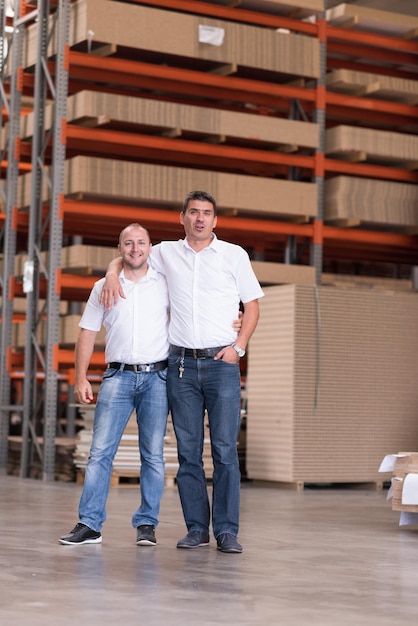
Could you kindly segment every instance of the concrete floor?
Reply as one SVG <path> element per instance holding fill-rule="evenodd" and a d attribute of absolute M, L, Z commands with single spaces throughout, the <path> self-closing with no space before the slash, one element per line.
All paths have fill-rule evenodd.
<path fill-rule="evenodd" d="M 113 487 L 108 500 L 108 520 L 104 527 L 102 545 L 60 546 L 56 538 L 74 526 L 81 486 L 73 483 L 47 483 L 0 475 L 0 626 L 61 626 L 78 625 L 169 626 L 266 625 L 301 626 L 396 626 L 416 623 L 418 612 L 418 531 L 416 527 L 398 528 L 399 515 L 393 512 L 384 492 L 361 489 L 306 489 L 302 492 L 243 484 L 240 539 L 245 549 L 241 555 L 219 553 L 212 538 L 210 547 L 190 551 L 176 549 L 176 543 L 185 533 L 176 487 L 165 490 L 156 547 L 137 547 L 130 517 L 137 504 L 137 487 Z"/>

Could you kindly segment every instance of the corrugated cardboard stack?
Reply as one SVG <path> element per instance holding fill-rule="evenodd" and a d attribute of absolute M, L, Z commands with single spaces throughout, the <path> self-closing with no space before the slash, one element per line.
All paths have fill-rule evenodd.
<path fill-rule="evenodd" d="M 381 99 L 412 104 L 418 103 L 418 81 L 394 76 L 388 76 L 366 72 L 355 71 L 342 68 L 330 71 L 326 76 L 326 80 L 327 90 L 361 96 L 369 96 Z"/>
<path fill-rule="evenodd" d="M 145 128 L 154 133 L 166 133 L 175 136 L 191 133 L 204 139 L 222 142 L 228 139 L 239 139 L 256 147 L 268 144 L 270 148 L 281 146 L 291 148 L 295 146 L 317 148 L 319 144 L 319 129 L 318 124 L 305 121 L 292 120 L 264 115 L 224 110 L 217 108 L 187 105 L 167 101 L 88 91 L 83 91 L 68 97 L 66 121 L 82 125 L 111 127 L 123 122 L 125 131 L 131 126 L 133 132 Z M 21 138 L 33 136 L 34 114 L 31 113 L 21 118 Z M 53 110 L 51 105 L 46 108 L 46 128 L 51 126 Z"/>
<path fill-rule="evenodd" d="M 325 134 L 327 155 L 355 162 L 365 162 L 370 161 L 407 168 L 412 167 L 418 167 L 418 137 L 414 135 L 341 125 L 328 129 Z"/>
<path fill-rule="evenodd" d="M 418 230 L 418 185 L 411 184 L 345 176 L 337 176 L 325 181 L 325 220 L 329 223 L 352 226 L 365 224 L 380 228 L 404 229 L 411 232 Z M 333 158 L 358 162 L 369 162 L 406 168 L 418 167 L 418 136 L 401 133 L 382 131 L 342 125 L 326 130 L 326 153 Z"/>
<path fill-rule="evenodd" d="M 317 78 L 320 72 L 320 48 L 318 39 L 293 33 L 284 33 L 264 28 L 188 14 L 108 0 L 79 0 L 71 5 L 70 45 L 86 50 L 91 46 L 107 44 L 141 49 L 147 51 L 222 64 L 241 65 L 247 67 Z M 32 66 L 36 60 L 36 28 L 30 27 L 25 43 L 24 66 Z M 54 54 L 56 42 L 52 36 L 48 52 L 49 57 Z"/>
<path fill-rule="evenodd" d="M 418 17 L 400 14 L 393 11 L 387 11 L 349 3 L 342 3 L 331 8 L 326 11 L 326 19 L 329 24 L 345 28 L 362 31 L 399 36 L 407 38 L 415 35 L 416 28 L 418 28 Z"/>
<path fill-rule="evenodd" d="M 349 226 L 366 225 L 394 230 L 399 229 L 407 231 L 412 234 L 418 231 L 418 186 L 411 184 L 347 176 L 337 176 L 325 181 L 325 222 Z"/>
<path fill-rule="evenodd" d="M 87 157 L 80 156 L 66 161 L 65 170 L 64 195 L 82 197 L 86 199 L 101 199 L 107 202 L 129 202 L 138 204 L 140 201 L 171 205 L 178 209 L 182 204 L 186 190 L 195 189 L 209 189 L 216 198 L 220 210 L 228 209 L 236 211 L 240 214 L 255 215 L 302 217 L 306 219 L 317 215 L 317 187 L 314 183 L 298 182 L 268 178 L 228 174 L 209 171 Z M 31 174 L 20 177 L 19 200 L 19 207 L 27 207 L 30 201 L 31 187 Z M 49 191 L 45 182 L 42 199 L 47 200 Z"/>
<path fill-rule="evenodd" d="M 288 483 L 322 483 L 383 482 L 377 468 L 388 449 L 407 449 L 418 437 L 416 372 L 418 368 L 418 327 L 416 323 L 418 295 L 413 293 L 285 285 L 265 288 L 266 296 L 260 302 L 261 313 L 259 323 L 250 343 L 248 354 L 247 474 L 249 478 Z"/>
<path fill-rule="evenodd" d="M 402 452 L 396 455 L 396 459 L 393 471 L 392 487 L 392 510 L 397 511 L 418 513 L 418 492 L 416 499 L 416 504 L 404 504 L 402 500 L 404 484 L 406 477 L 410 474 L 418 475 L 418 452 Z"/>
<path fill-rule="evenodd" d="M 138 443 L 138 429 L 134 411 L 126 427 L 113 463 L 111 482 L 111 486 L 118 486 L 122 478 L 135 478 L 140 476 L 140 461 Z M 84 414 L 85 426 L 79 433 L 74 455 L 74 464 L 78 472 L 77 481 L 83 482 L 91 444 L 94 414 L 93 407 L 86 411 L 80 411 Z M 171 415 L 168 415 L 167 425 L 163 451 L 165 464 L 165 474 L 166 486 L 173 486 L 178 469 L 177 448 L 175 435 Z M 205 472 L 208 480 L 212 479 L 213 467 L 209 435 L 206 424 L 205 431 L 203 457 Z"/>

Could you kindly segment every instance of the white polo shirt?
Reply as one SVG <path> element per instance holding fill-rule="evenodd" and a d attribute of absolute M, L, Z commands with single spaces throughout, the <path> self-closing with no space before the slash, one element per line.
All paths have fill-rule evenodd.
<path fill-rule="evenodd" d="M 125 278 L 123 269 L 119 276 L 126 298 L 119 298 L 117 305 L 107 311 L 100 303 L 100 295 L 105 279 L 103 278 L 96 282 L 88 299 L 85 310 L 79 323 L 80 327 L 88 330 L 99 331 L 103 325 L 106 331 L 106 343 L 105 352 L 106 362 L 121 362 L 129 364 L 143 364 L 157 362 L 167 358 L 169 349 L 168 337 L 169 305 L 167 286 L 164 276 L 149 267 L 146 275 L 138 282 L 133 282 Z"/>
<path fill-rule="evenodd" d="M 160 272 L 165 275 L 169 291 L 170 303 L 169 341 L 174 345 L 190 348 L 208 348 L 232 344 L 236 338 L 236 334 L 231 325 L 238 318 L 240 300 L 244 303 L 260 298 L 264 295 L 252 268 L 247 252 L 240 246 L 219 240 L 214 234 L 212 244 L 197 253 L 191 248 L 185 239 L 177 241 L 164 241 L 152 248 L 151 263 Z"/>

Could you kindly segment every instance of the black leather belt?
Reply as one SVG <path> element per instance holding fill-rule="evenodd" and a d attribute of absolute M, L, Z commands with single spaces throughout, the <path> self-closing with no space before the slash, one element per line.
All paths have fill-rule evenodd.
<path fill-rule="evenodd" d="M 170 351 L 175 354 L 182 355 L 196 359 L 212 358 L 221 350 L 227 346 L 222 346 L 203 349 L 193 349 L 180 347 L 172 345 L 170 347 Z"/>
<path fill-rule="evenodd" d="M 168 360 L 164 360 L 159 362 L 144 364 L 126 364 L 118 362 L 112 362 L 108 364 L 108 368 L 121 369 L 127 371 L 132 371 L 136 373 L 158 371 L 168 368 Z"/>

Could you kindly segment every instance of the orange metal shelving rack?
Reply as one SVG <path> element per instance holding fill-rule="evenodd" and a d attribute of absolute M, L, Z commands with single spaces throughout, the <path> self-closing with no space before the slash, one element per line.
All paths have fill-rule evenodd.
<path fill-rule="evenodd" d="M 243 102 L 251 104 L 262 114 L 288 116 L 292 101 L 298 101 L 306 115 L 315 120 L 318 112 L 333 123 L 362 123 L 381 129 L 418 127 L 418 106 L 410 104 L 332 92 L 320 81 L 314 85 L 310 82 L 299 86 L 235 75 L 221 75 L 180 66 L 169 66 L 114 56 L 102 57 L 67 49 L 68 94 L 86 89 L 133 95 L 133 88 L 141 95 L 182 103 L 238 110 Z M 287 178 L 294 167 L 305 180 L 322 180 L 337 174 L 418 184 L 418 170 L 366 163 L 353 163 L 327 158 L 320 149 L 314 154 L 301 151 L 293 154 L 268 151 L 252 146 L 213 145 L 176 137 L 163 137 L 63 124 L 62 137 L 68 156 L 83 154 L 140 160 L 156 163 L 172 163 L 220 171 L 241 172 L 251 167 L 251 174 Z M 335 27 L 327 24 L 321 16 L 313 23 L 257 11 L 193 0 L 177 0 L 174 10 L 271 29 L 282 28 L 317 39 L 326 51 L 326 64 L 329 69 L 342 68 L 405 78 L 414 76 L 407 68 L 418 67 L 418 42 L 390 36 Z M 292 223 L 277 219 L 219 215 L 217 230 L 221 236 L 232 238 L 244 245 L 262 252 L 264 247 L 278 246 L 283 250 L 289 237 L 317 248 L 320 257 L 337 258 L 342 251 L 356 261 L 388 262 L 394 264 L 418 265 L 418 237 L 410 234 L 334 227 L 325 224 L 321 211 L 312 223 Z M 62 198 L 61 205 L 64 233 L 69 236 L 82 236 L 98 243 L 97 223 L 100 218 L 102 243 L 113 243 L 116 233 L 126 222 L 140 219 L 158 237 L 182 236 L 177 212 L 145 206 L 108 205 Z M 61 298 L 80 301 L 85 299 L 95 279 L 88 276 L 75 276 L 57 271 L 56 282 Z M 21 141 L 19 172 L 30 171 L 31 141 Z M 67 371 L 73 356 L 56 347 L 53 357 L 55 367 Z M 173 11 L 172 0 L 138 0 L 139 4 Z M 34 87 L 33 73 L 26 71 L 22 77 L 22 94 L 32 94 Z M 29 228 L 28 214 L 16 212 L 17 232 L 26 233 Z M 18 356 L 10 355 L 9 366 L 12 375 L 21 365 Z M 22 282 L 15 280 L 12 284 L 15 296 L 22 295 Z M 54 61 L 48 60 L 48 69 L 53 77 L 55 70 Z M 46 154 L 46 161 L 54 162 L 54 155 L 51 148 Z M 40 296 L 46 296 L 47 286 L 41 281 Z M 0 213 L 0 225 L 5 216 Z"/>

